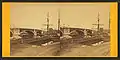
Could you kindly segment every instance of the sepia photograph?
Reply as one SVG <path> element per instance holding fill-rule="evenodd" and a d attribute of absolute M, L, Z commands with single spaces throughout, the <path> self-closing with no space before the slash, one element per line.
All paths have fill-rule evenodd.
<path fill-rule="evenodd" d="M 11 4 L 10 5 L 10 56 L 47 56 L 45 57 L 52 56 L 67 56 L 65 57 L 74 56 L 110 56 L 110 19 L 110 4 L 108 3 L 13 3 Z"/>

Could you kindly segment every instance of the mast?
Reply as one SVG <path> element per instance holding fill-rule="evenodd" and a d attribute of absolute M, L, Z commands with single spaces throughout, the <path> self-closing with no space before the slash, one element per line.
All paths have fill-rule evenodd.
<path fill-rule="evenodd" d="M 98 32 L 100 28 L 99 25 L 100 25 L 99 22 L 100 21 L 99 16 L 100 16 L 98 11 Z"/>
<path fill-rule="evenodd" d="M 49 11 L 47 14 L 47 34 L 49 30 Z"/>
<path fill-rule="evenodd" d="M 98 17 L 97 24 L 93 24 L 93 25 L 97 25 L 97 30 L 99 33 L 100 25 L 104 25 L 102 24 L 100 24 L 100 18 L 99 17 L 100 15 L 98 11 Z"/>
<path fill-rule="evenodd" d="M 50 15 L 49 17 L 49 11 L 47 14 L 47 20 L 46 18 L 47 22 L 47 23 L 42 25 L 46 26 L 47 32 L 48 35 L 49 27 L 53 25 L 51 24 L 50 23 L 50 18 L 49 20 Z"/>
<path fill-rule="evenodd" d="M 58 33 L 60 44 L 60 50 L 58 51 L 61 51 L 62 45 L 61 47 L 60 35 L 60 8 L 58 11 Z"/>
<path fill-rule="evenodd" d="M 58 32 L 60 29 L 60 8 L 58 11 Z"/>

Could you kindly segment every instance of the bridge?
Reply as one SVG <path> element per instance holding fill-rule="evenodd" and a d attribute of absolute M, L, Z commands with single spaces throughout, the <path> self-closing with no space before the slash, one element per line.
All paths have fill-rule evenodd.
<path fill-rule="evenodd" d="M 18 36 L 22 33 L 20 32 L 26 32 L 30 35 L 35 36 L 39 36 L 43 34 L 42 31 L 43 33 L 43 31 L 39 29 L 27 28 L 11 28 L 10 31 L 11 36 L 10 34 L 11 38 L 13 36 Z M 95 31 L 91 29 L 79 28 L 65 27 L 61 27 L 60 30 L 62 33 L 63 34 L 69 34 L 73 31 L 76 31 L 80 33 L 83 32 L 85 36 L 91 36 L 91 34 L 95 32 Z"/>
<path fill-rule="evenodd" d="M 42 30 L 38 29 L 26 28 L 10 28 L 10 35 L 11 37 L 15 36 L 19 36 L 22 32 L 27 32 L 29 35 L 38 36 L 42 33 Z"/>
<path fill-rule="evenodd" d="M 89 35 L 93 33 L 95 31 L 91 29 L 80 28 L 76 28 L 68 27 L 63 27 L 59 29 L 65 34 L 69 34 L 73 31 L 77 31 L 82 32 L 86 35 Z"/>

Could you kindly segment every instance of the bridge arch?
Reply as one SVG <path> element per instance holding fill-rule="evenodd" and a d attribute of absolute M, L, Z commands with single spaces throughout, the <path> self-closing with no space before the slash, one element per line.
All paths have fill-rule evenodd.
<path fill-rule="evenodd" d="M 87 30 L 87 36 L 92 36 L 93 33 L 92 30 Z"/>
<path fill-rule="evenodd" d="M 20 32 L 20 36 L 26 38 L 33 38 L 34 36 L 34 32 L 31 30 L 23 30 Z"/>
<path fill-rule="evenodd" d="M 24 31 L 28 33 L 28 37 L 31 38 L 35 37 L 34 36 L 34 32 L 33 31 L 25 30 L 27 31 Z"/>
<path fill-rule="evenodd" d="M 78 35 L 81 37 L 84 37 L 84 31 L 80 30 L 72 30 L 70 33 L 70 35 L 75 35 L 73 36 Z"/>
<path fill-rule="evenodd" d="M 13 37 L 13 33 L 14 32 L 10 31 L 10 37 Z"/>
<path fill-rule="evenodd" d="M 42 36 L 42 31 L 40 30 L 38 31 L 36 31 L 36 35 L 38 36 Z"/>

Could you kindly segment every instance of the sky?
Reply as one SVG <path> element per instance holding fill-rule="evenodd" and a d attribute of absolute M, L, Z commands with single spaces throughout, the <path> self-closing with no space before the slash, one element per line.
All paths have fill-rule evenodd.
<path fill-rule="evenodd" d="M 106 29 L 110 28 L 109 27 L 109 20 L 110 4 L 108 3 L 12 3 L 10 6 L 10 21 L 11 27 L 24 28 L 33 28 L 44 29 L 47 27 L 42 24 L 46 24 L 47 13 L 49 12 L 49 16 L 50 24 L 52 24 L 51 28 L 55 28 L 56 30 L 57 26 L 58 14 L 58 10 L 60 10 L 60 17 L 61 21 L 61 25 L 62 27 L 64 23 L 65 25 L 66 26 L 73 27 L 90 28 L 95 28 L 97 27 L 92 25 L 92 24 L 96 24 L 97 23 L 97 19 L 98 13 L 98 11 L 100 15 L 99 19 L 100 17 L 100 23 L 105 25 L 100 27 L 102 27 Z"/>

